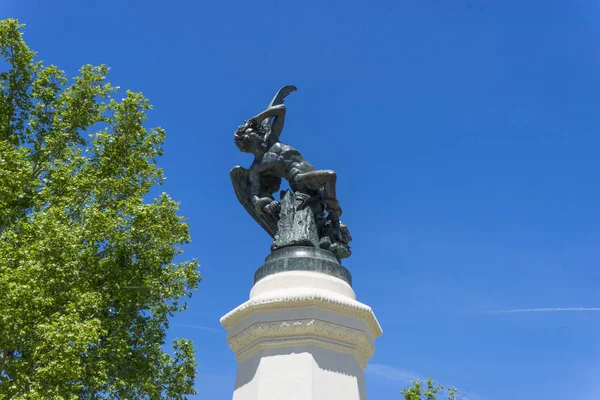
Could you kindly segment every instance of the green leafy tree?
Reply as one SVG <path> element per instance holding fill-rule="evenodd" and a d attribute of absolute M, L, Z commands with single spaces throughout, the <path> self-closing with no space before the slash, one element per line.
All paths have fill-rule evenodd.
<path fill-rule="evenodd" d="M 23 27 L 15 19 L 0 20 L 0 399 L 178 399 L 194 392 L 195 362 L 193 344 L 184 339 L 175 340 L 172 352 L 163 349 L 169 317 L 185 308 L 184 298 L 197 288 L 200 278 L 196 261 L 173 262 L 189 239 L 188 227 L 183 218 L 177 215 L 178 204 L 164 193 L 149 204 L 142 200 L 153 186 L 162 183 L 164 173 L 156 164 L 156 158 L 161 155 L 165 132 L 162 128 L 146 129 L 144 123 L 150 104 L 141 94 L 127 91 L 122 100 L 113 99 L 118 89 L 106 81 L 108 67 L 85 65 L 71 82 L 55 65 L 45 66 L 23 41 Z"/>
<path fill-rule="evenodd" d="M 429 378 L 424 383 L 419 380 L 411 381 L 411 386 L 405 389 L 401 392 L 404 397 L 404 400 L 442 400 L 442 396 L 447 396 L 447 400 L 458 400 L 460 397 L 456 388 L 448 388 L 434 382 L 433 378 Z"/>

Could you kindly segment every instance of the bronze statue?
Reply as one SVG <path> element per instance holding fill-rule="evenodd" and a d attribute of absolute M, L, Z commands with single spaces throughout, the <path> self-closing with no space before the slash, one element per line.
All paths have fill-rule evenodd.
<path fill-rule="evenodd" d="M 230 174 L 237 197 L 248 212 L 274 239 L 272 249 L 294 246 L 312 246 L 330 250 L 340 259 L 350 256 L 349 243 L 351 239 L 347 227 L 339 220 L 342 210 L 336 195 L 336 173 L 331 170 L 317 170 L 303 158 L 298 150 L 279 141 L 287 109 L 283 103 L 286 96 L 297 89 L 290 85 L 279 90 L 266 110 L 248 120 L 235 131 L 234 142 L 240 151 L 254 154 L 255 158 L 249 170 L 238 166 L 233 168 Z M 280 203 L 272 195 L 279 190 L 282 178 L 287 180 L 292 192 L 287 191 L 280 194 Z"/>

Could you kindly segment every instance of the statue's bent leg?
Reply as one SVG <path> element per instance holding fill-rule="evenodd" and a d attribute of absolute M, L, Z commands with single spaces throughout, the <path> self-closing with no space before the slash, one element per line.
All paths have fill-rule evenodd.
<path fill-rule="evenodd" d="M 342 213 L 342 211 L 336 196 L 336 186 L 337 176 L 334 170 L 318 170 L 299 174 L 294 179 L 297 185 L 297 186 L 306 188 L 310 190 L 318 190 L 323 189 L 325 199 L 324 200 L 331 218 L 334 220 L 338 220 Z"/>

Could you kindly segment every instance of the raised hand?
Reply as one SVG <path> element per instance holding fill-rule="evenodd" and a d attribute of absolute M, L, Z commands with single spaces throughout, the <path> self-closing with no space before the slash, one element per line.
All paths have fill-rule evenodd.
<path fill-rule="evenodd" d="M 262 214 L 267 213 L 273 215 L 280 211 L 280 204 L 276 201 L 269 197 L 263 197 L 261 198 L 256 198 L 255 203 L 255 209 L 257 213 Z"/>
<path fill-rule="evenodd" d="M 274 201 L 272 201 L 264 207 L 264 210 L 270 214 L 273 215 L 275 215 L 280 211 L 281 207 L 279 202 L 272 200 Z"/>

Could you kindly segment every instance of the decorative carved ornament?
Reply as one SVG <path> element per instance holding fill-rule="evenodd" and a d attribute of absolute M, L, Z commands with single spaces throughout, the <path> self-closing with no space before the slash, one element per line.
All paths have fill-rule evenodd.
<path fill-rule="evenodd" d="M 311 290 L 306 292 L 300 291 L 296 291 L 296 293 L 288 293 L 277 296 L 268 296 L 249 300 L 244 303 L 221 318 L 221 324 L 228 329 L 250 313 L 261 310 L 314 306 L 348 315 L 355 316 L 365 320 L 371 331 L 371 334 L 374 339 L 382 335 L 382 329 L 371 308 L 355 300 L 342 296 L 338 296 L 325 293 L 321 293 Z"/>
<path fill-rule="evenodd" d="M 241 362 L 257 352 L 266 348 L 275 347 L 279 348 L 288 346 L 313 345 L 335 351 L 348 353 L 355 356 L 362 368 L 366 367 L 367 361 L 373 356 L 375 348 L 373 342 L 366 333 L 360 330 L 329 322 L 317 319 L 299 319 L 297 320 L 261 322 L 252 325 L 228 339 L 228 344 L 236 355 L 237 361 Z"/>

